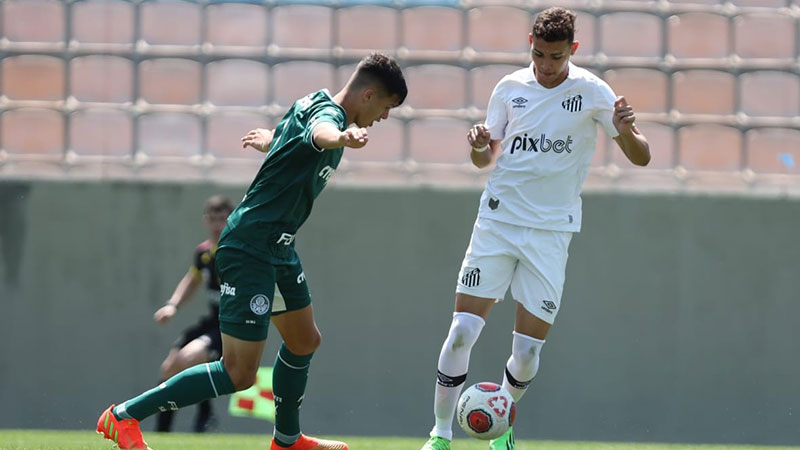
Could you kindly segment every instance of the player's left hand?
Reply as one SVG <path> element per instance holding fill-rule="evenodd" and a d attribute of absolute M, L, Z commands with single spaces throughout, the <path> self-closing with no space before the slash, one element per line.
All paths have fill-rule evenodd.
<path fill-rule="evenodd" d="M 168 303 L 163 306 L 157 310 L 154 314 L 154 321 L 161 325 L 168 323 L 170 319 L 174 316 L 177 311 L 176 307 Z"/>
<path fill-rule="evenodd" d="M 269 152 L 269 144 L 271 143 L 273 136 L 273 130 L 258 128 L 248 132 L 248 134 L 241 138 L 242 148 L 249 146 L 263 153 Z"/>
<path fill-rule="evenodd" d="M 632 129 L 635 121 L 635 117 L 633 109 L 628 103 L 624 96 L 618 96 L 614 104 L 614 108 L 613 123 L 618 132 L 621 133 L 630 132 Z"/>

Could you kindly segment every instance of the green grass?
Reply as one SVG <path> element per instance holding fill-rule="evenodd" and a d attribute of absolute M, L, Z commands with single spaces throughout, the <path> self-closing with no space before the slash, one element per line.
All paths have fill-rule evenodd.
<path fill-rule="evenodd" d="M 78 431 L 24 430 L 0 430 L 0 450 L 109 450 L 113 445 L 95 433 Z M 267 435 L 221 434 L 147 433 L 145 437 L 154 450 L 192 449 L 251 450 L 267 450 Z M 517 440 L 517 450 L 726 450 L 800 450 L 800 447 L 709 445 L 687 444 L 622 443 L 568 442 L 540 441 L 521 441 Z M 352 450 L 418 450 L 424 442 L 425 438 L 357 437 L 337 437 L 347 442 Z M 488 445 L 484 442 L 473 440 L 457 440 L 453 443 L 453 450 L 485 450 Z"/>

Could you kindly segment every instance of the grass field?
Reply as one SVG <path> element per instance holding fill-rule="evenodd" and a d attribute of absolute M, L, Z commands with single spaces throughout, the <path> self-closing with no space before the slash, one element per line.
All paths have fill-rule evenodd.
<path fill-rule="evenodd" d="M 113 447 L 110 442 L 91 432 L 35 430 L 0 430 L 0 450 L 108 450 Z M 149 433 L 146 437 L 149 445 L 156 450 L 195 449 L 244 450 L 264 450 L 268 448 L 265 435 L 220 434 L 208 434 L 202 435 L 177 433 L 169 434 Z M 548 441 L 517 441 L 517 449 L 522 450 L 725 450 L 800 450 L 799 447 L 712 445 L 683 444 L 630 443 L 560 442 Z M 418 450 L 425 440 L 421 438 L 337 437 L 347 442 L 352 450 Z M 452 450 L 486 450 L 486 443 L 474 440 L 455 440 Z"/>

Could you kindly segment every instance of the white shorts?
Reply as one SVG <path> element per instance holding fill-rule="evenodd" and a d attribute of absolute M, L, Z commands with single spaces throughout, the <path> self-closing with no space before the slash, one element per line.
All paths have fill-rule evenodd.
<path fill-rule="evenodd" d="M 470 242 L 458 276 L 456 292 L 479 297 L 502 300 L 510 285 L 512 297 L 524 306 L 528 312 L 550 324 L 554 322 L 561 303 L 571 232 L 544 230 L 518 226 L 479 217 L 476 221 Z"/>

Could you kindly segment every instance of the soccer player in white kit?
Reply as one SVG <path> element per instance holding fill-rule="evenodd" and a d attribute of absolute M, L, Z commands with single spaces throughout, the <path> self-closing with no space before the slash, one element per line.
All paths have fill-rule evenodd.
<path fill-rule="evenodd" d="M 634 112 L 623 97 L 618 97 L 606 83 L 588 71 L 568 62 L 580 44 L 574 40 L 575 13 L 558 7 L 545 10 L 537 16 L 529 36 L 532 64 L 506 76 L 496 85 L 489 101 L 486 122 L 472 127 L 467 134 L 473 164 L 480 168 L 495 164 L 481 198 L 477 220 L 458 276 L 454 316 L 439 357 L 434 407 L 435 426 L 422 450 L 449 450 L 455 409 L 466 378 L 471 350 L 495 301 L 503 298 L 509 286 L 517 303 L 511 355 L 506 364 L 502 385 L 519 401 L 537 372 L 542 346 L 559 310 L 571 235 L 581 227 L 581 187 L 588 173 L 596 144 L 596 124 L 600 124 L 634 165 L 648 165 L 650 154 L 647 140 L 634 124 Z M 514 450 L 513 429 L 490 443 L 489 449 Z"/>

